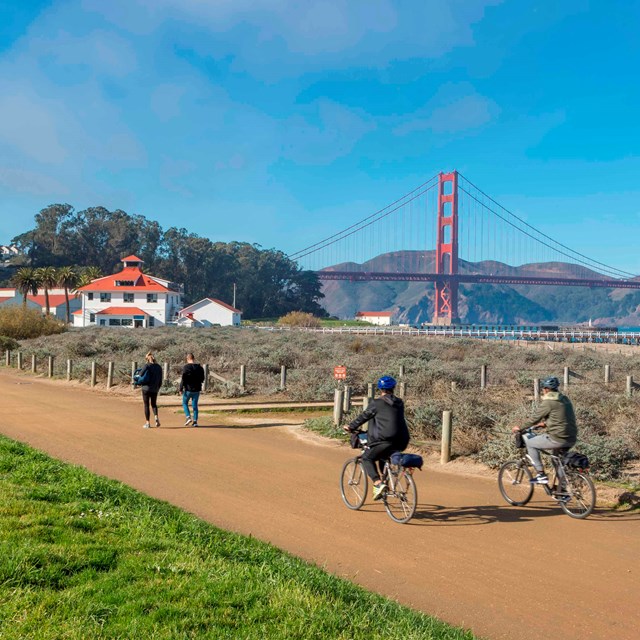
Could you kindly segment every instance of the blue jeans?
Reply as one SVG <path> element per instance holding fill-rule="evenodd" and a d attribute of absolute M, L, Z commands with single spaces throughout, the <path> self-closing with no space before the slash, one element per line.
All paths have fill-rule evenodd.
<path fill-rule="evenodd" d="M 183 391 L 183 409 L 186 417 L 189 418 L 191 417 L 188 404 L 190 399 L 192 404 L 193 412 L 193 420 L 196 424 L 198 420 L 198 401 L 200 392 Z"/>

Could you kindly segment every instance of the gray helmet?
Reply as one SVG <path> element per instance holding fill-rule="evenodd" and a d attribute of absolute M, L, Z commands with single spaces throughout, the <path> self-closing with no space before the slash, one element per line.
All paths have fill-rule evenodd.
<path fill-rule="evenodd" d="M 547 378 L 542 381 L 541 387 L 544 388 L 549 389 L 553 391 L 558 391 L 560 384 L 559 378 L 551 376 Z"/>

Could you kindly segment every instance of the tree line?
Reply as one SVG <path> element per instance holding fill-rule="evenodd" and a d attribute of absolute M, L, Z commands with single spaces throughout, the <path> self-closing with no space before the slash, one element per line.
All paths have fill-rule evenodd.
<path fill-rule="evenodd" d="M 282 252 L 275 249 L 264 249 L 259 245 L 242 242 L 216 242 L 178 227 L 163 230 L 158 222 L 120 210 L 110 211 L 103 207 L 91 207 L 78 212 L 69 204 L 55 204 L 42 209 L 35 217 L 35 227 L 11 240 L 25 256 L 25 267 L 37 269 L 70 267 L 79 275 L 82 268 L 91 267 L 99 274 L 112 274 L 121 267 L 121 259 L 132 253 L 144 260 L 144 271 L 184 285 L 186 305 L 208 296 L 231 302 L 235 283 L 237 292 L 237 305 L 243 312 L 245 318 L 276 317 L 293 310 L 299 310 L 322 316 L 327 314 L 319 303 L 323 296 L 319 280 L 313 272 L 303 270 Z"/>

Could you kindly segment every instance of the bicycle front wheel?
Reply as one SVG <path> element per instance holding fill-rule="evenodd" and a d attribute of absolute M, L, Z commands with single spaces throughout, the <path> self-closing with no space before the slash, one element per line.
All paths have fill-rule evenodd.
<path fill-rule="evenodd" d="M 350 509 L 356 510 L 361 508 L 365 501 L 368 487 L 368 479 L 362 466 L 360 458 L 356 457 L 346 461 L 342 469 L 340 480 L 340 486 L 342 498 L 346 506 Z"/>
<path fill-rule="evenodd" d="M 411 474 L 405 471 L 401 471 L 395 480 L 394 487 L 390 486 L 383 497 L 384 505 L 388 514 L 395 522 L 402 523 L 406 523 L 414 516 L 417 505 L 417 490 L 414 479 Z"/>
<path fill-rule="evenodd" d="M 531 482 L 532 478 L 531 472 L 526 464 L 520 460 L 512 460 L 503 464 L 499 471 L 498 478 L 498 483 L 500 491 L 503 497 L 509 504 L 517 506 L 523 506 L 529 502 L 533 494 L 534 488 Z"/>
<path fill-rule="evenodd" d="M 566 495 L 565 499 L 561 500 L 560 504 L 564 512 L 572 518 L 583 519 L 589 516 L 592 512 L 596 503 L 596 493 L 594 485 L 590 477 L 584 473 L 566 470 Z"/>

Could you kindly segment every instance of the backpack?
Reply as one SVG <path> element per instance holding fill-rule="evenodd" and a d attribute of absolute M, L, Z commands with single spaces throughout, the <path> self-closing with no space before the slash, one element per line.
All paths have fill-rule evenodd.
<path fill-rule="evenodd" d="M 588 470 L 590 466 L 589 460 L 587 456 L 576 451 L 571 451 L 564 455 L 563 464 L 568 467 L 572 469 L 584 470 Z"/>

